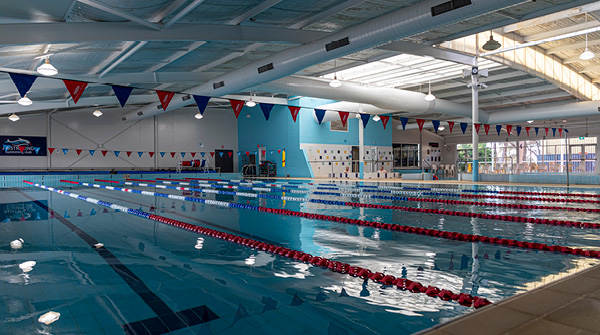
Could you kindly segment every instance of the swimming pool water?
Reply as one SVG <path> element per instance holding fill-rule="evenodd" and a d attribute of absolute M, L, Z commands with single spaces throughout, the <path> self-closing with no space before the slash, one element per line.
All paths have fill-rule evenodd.
<path fill-rule="evenodd" d="M 200 235 L 44 190 L 29 188 L 0 190 L 0 203 L 5 215 L 0 227 L 0 334 L 125 334 L 124 325 L 131 325 L 130 332 L 155 333 L 167 329 L 174 334 L 410 334 L 474 310 L 458 304 L 362 280 L 213 238 Z M 482 296 L 494 302 L 535 287 L 554 278 L 598 263 L 596 259 L 480 243 L 469 243 L 345 224 L 194 203 L 162 198 L 59 183 L 47 184 L 85 196 L 149 212 L 152 205 L 156 214 L 305 252 L 459 292 Z M 138 187 L 130 188 L 172 194 L 189 194 L 202 198 L 437 229 L 552 244 L 598 249 L 595 230 L 366 208 L 352 207 Z M 531 210 L 353 198 L 306 194 L 292 194 L 296 197 L 327 199 L 485 213 L 595 222 L 594 213 Z M 38 322 L 38 317 L 49 311 L 60 312 L 60 318 L 49 326 Z M 37 262 L 32 271 L 23 273 L 18 264 L 32 260 Z M 22 249 L 12 250 L 8 244 L 19 237 L 25 241 Z M 103 242 L 106 252 L 98 252 L 91 242 Z M 598 208 L 590 204 L 570 204 L 564 206 Z M 45 205 L 55 212 L 55 217 L 46 213 Z"/>

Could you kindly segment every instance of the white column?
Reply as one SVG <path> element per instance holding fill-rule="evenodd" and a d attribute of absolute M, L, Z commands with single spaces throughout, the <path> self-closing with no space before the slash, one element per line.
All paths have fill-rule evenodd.
<path fill-rule="evenodd" d="M 478 98 L 478 87 L 479 83 L 478 79 L 478 75 L 472 73 L 471 77 L 472 81 L 472 121 L 473 125 L 472 134 L 472 143 L 473 151 L 472 156 L 473 160 L 472 175 L 472 180 L 475 182 L 479 181 L 479 155 L 478 151 L 479 141 L 478 135 L 474 128 L 474 124 L 479 123 Z"/>
<path fill-rule="evenodd" d="M 362 123 L 362 118 L 359 117 L 358 121 L 359 135 L 359 178 L 362 179 L 364 178 L 364 153 L 365 155 L 364 146 L 364 127 Z M 362 104 L 359 104 L 359 113 L 363 113 L 363 108 Z"/>
<path fill-rule="evenodd" d="M 600 156 L 599 158 L 600 150 L 600 136 L 598 136 L 597 139 L 596 147 L 595 152 L 595 174 L 600 174 Z"/>

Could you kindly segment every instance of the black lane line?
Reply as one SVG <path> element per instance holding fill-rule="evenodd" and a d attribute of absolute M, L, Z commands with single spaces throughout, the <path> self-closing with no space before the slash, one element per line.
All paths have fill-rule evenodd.
<path fill-rule="evenodd" d="M 55 218 L 60 222 L 67 227 L 83 240 L 105 260 L 105 261 L 150 308 L 156 313 L 157 317 L 151 318 L 122 325 L 123 329 L 129 334 L 148 334 L 157 335 L 211 321 L 220 318 L 211 309 L 204 305 L 177 312 L 172 311 L 165 302 L 147 287 L 145 283 L 105 247 L 95 248 L 94 246 L 98 241 L 55 211 L 54 212 Z M 17 191 L 44 210 L 49 212 L 53 210 L 41 202 L 31 197 L 20 190 Z"/>

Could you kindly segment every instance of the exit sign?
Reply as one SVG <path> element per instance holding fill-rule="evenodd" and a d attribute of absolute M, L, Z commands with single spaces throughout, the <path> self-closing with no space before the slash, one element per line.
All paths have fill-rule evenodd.
<path fill-rule="evenodd" d="M 585 140 L 585 137 L 581 136 L 580 138 L 579 136 L 579 140 Z"/>

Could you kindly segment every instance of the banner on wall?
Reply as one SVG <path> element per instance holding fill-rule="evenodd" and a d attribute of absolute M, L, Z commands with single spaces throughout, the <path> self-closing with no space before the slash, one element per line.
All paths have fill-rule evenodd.
<path fill-rule="evenodd" d="M 39 204 L 40 203 L 46 207 L 48 203 L 47 199 L 34 202 L 32 201 L 23 202 L 9 203 L 0 204 L 0 222 L 19 221 L 27 221 L 44 220 L 48 220 L 48 212 L 43 209 Z"/>
<path fill-rule="evenodd" d="M 0 142 L 2 145 L 2 149 L 0 152 L 0 156 L 47 156 L 47 137 L 25 136 L 0 136 Z"/>

